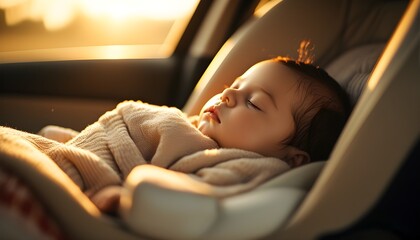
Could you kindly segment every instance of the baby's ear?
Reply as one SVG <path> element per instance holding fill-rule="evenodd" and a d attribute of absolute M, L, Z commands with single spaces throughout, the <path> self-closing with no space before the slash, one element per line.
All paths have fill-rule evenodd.
<path fill-rule="evenodd" d="M 290 166 L 292 168 L 294 168 L 305 164 L 310 162 L 310 158 L 309 154 L 304 151 L 292 146 L 288 146 L 286 152 L 285 157 L 284 155 L 283 160 L 287 162 Z"/>

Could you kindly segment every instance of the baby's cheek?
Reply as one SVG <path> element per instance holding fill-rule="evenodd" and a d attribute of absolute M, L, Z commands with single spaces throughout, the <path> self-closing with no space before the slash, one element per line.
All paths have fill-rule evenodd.
<path fill-rule="evenodd" d="M 204 121 L 200 121 L 198 124 L 197 129 L 203 134 L 207 136 L 211 133 L 210 132 L 208 128 L 208 122 Z"/>
<path fill-rule="evenodd" d="M 219 98 L 221 98 L 221 94 L 218 94 L 214 96 L 208 100 L 202 108 L 201 111 L 202 112 L 210 107 L 219 103 L 220 103 L 221 99 Z"/>
<path fill-rule="evenodd" d="M 252 145 L 254 141 L 254 137 L 252 133 L 249 129 L 237 129 L 236 131 L 232 131 L 227 134 L 223 135 L 223 143 L 224 143 L 230 147 L 238 148 L 248 150 Z"/>

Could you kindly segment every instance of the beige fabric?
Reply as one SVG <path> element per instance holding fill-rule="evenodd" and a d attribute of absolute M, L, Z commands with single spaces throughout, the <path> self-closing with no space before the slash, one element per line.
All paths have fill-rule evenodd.
<path fill-rule="evenodd" d="M 352 104 L 355 104 L 359 98 L 364 88 L 366 82 L 370 76 L 385 46 L 384 42 L 375 44 L 363 45 L 347 51 L 341 55 L 326 68 L 326 70 L 346 91 L 349 95 Z"/>
<path fill-rule="evenodd" d="M 149 164 L 185 173 L 195 174 L 198 181 L 203 181 L 213 186 L 211 193 L 217 196 L 226 196 L 250 189 L 270 178 L 289 169 L 287 163 L 275 158 L 267 158 L 258 154 L 237 149 L 217 149 L 217 143 L 205 136 L 192 125 L 180 110 L 174 108 L 154 106 L 140 102 L 127 101 L 121 103 L 113 110 L 106 113 L 95 122 L 65 144 L 36 135 L 7 128 L 1 128 L 0 133 L 19 136 L 22 141 L 28 141 L 48 156 L 89 196 L 105 186 L 121 184 L 134 167 L 138 165 Z"/>

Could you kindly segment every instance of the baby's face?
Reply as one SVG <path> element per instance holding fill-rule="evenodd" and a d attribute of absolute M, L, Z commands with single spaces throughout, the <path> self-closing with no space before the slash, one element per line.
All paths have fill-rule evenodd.
<path fill-rule="evenodd" d="M 200 112 L 198 128 L 202 133 L 213 139 L 223 148 L 237 148 L 256 152 L 268 156 L 282 157 L 282 147 L 280 143 L 294 133 L 295 125 L 292 113 L 296 99 L 299 97 L 296 87 L 298 74 L 283 64 L 271 61 L 264 61 L 255 65 L 239 78 L 228 88 L 208 101 Z"/>

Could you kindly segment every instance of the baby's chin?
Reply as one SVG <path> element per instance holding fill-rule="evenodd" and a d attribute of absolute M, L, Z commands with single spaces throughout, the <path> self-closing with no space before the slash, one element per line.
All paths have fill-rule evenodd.
<path fill-rule="evenodd" d="M 214 134 L 211 130 L 208 122 L 204 121 L 199 121 L 198 124 L 197 129 L 204 135 L 210 138 L 217 143 L 218 146 L 221 147 L 217 140 L 214 136 Z"/>
<path fill-rule="evenodd" d="M 197 128 L 202 134 L 211 138 L 211 132 L 208 125 L 209 125 L 209 123 L 205 121 L 199 121 L 197 125 Z"/>

